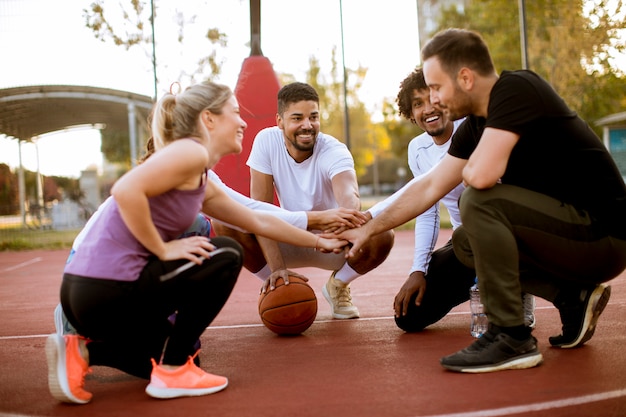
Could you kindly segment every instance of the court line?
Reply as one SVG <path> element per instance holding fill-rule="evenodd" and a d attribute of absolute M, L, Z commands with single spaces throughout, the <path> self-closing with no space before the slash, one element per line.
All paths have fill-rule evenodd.
<path fill-rule="evenodd" d="M 39 416 L 27 414 L 16 414 L 10 413 L 12 414 L 6 413 L 4 413 L 0 412 L 0 417 L 39 417 Z"/>
<path fill-rule="evenodd" d="M 28 261 L 9 267 L 2 270 L 0 272 L 6 272 L 14 270 L 39 262 L 43 260 L 41 257 L 37 257 Z"/>
<path fill-rule="evenodd" d="M 261 323 L 256 324 L 244 324 L 226 325 L 210 326 L 204 329 L 210 331 L 212 330 L 229 329 L 252 328 L 265 326 Z M 38 334 L 34 335 L 3 336 L 0 336 L 0 341 L 5 340 L 40 338 L 48 337 L 49 334 Z M 368 321 L 389 320 L 393 319 L 393 316 L 381 316 L 377 317 L 362 317 L 357 320 L 359 321 Z M 341 323 L 346 321 L 344 321 L 333 319 L 328 319 L 324 320 L 317 320 L 312 324 L 321 323 Z M 469 312 L 465 311 L 461 311 L 457 312 L 451 312 L 446 315 L 469 315 Z M 555 307 L 548 306 L 544 307 L 537 307 L 536 310 L 541 309 L 552 309 Z"/>
<path fill-rule="evenodd" d="M 595 402 L 599 402 L 622 397 L 626 397 L 626 389 L 620 389 L 618 390 L 610 391 L 575 397 L 557 400 L 491 409 L 487 409 L 469 412 L 438 414 L 424 416 L 416 415 L 413 417 L 500 417 L 531 412 L 559 409 Z M 258 324 L 225 325 L 208 327 L 207 330 L 231 329 L 261 327 L 265 326 L 262 323 Z M 5 336 L 0 337 L 0 340 L 10 340 L 48 337 L 48 333 L 43 335 Z M 386 320 L 393 319 L 393 316 L 384 316 L 382 317 L 360 318 L 359 321 L 367 321 Z M 0 417 L 36 417 L 34 416 L 15 414 L 4 414 L 0 413 Z M 333 319 L 321 320 L 313 323 L 338 323 L 338 321 Z M 469 314 L 466 312 L 451 312 L 450 314 Z M 537 307 L 547 309 L 552 307 Z"/>
<path fill-rule="evenodd" d="M 448 414 L 439 414 L 427 416 L 418 416 L 421 417 L 499 417 L 538 411 L 552 410 L 595 402 L 603 401 L 626 396 L 626 389 L 616 390 L 558 400 L 514 406 L 500 408 Z"/>

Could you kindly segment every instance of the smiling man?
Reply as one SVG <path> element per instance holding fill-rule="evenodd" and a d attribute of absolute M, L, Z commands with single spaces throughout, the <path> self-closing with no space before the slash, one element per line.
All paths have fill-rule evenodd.
<path fill-rule="evenodd" d="M 414 183 L 385 211 L 362 227 L 345 231 L 339 236 L 352 242 L 348 256 L 353 256 L 370 237 L 396 226 L 421 213 L 463 181 L 467 187 L 459 201 L 462 224 L 453 232 L 453 249 L 461 262 L 476 269 L 481 293 L 490 323 L 489 330 L 468 347 L 441 359 L 441 365 L 448 370 L 473 373 L 530 368 L 540 364 L 543 358 L 531 328 L 525 325 L 521 293 L 525 291 L 551 301 L 561 314 L 562 333 L 549 338 L 550 345 L 557 348 L 575 348 L 589 341 L 594 333 L 598 319 L 610 298 L 610 286 L 604 283 L 619 275 L 626 266 L 626 186 L 609 152 L 592 130 L 564 101 L 545 80 L 529 70 L 496 72 L 488 47 L 477 32 L 459 29 L 449 29 L 436 34 L 422 49 L 423 70 L 432 105 L 448 113 L 450 119 L 467 118 L 454 134 L 447 156 L 427 174 Z"/>
<path fill-rule="evenodd" d="M 474 270 L 463 265 L 454 254 L 451 240 L 434 252 L 440 228 L 440 202 L 445 206 L 450 216 L 450 220 L 454 229 L 462 223 L 457 202 L 465 187 L 460 182 L 453 190 L 415 219 L 415 238 L 413 262 L 408 277 L 394 299 L 395 321 L 398 327 L 408 332 L 420 331 L 444 317 L 453 307 L 467 300 L 476 275 Z M 425 82 L 422 70 L 418 68 L 410 73 L 401 83 L 396 100 L 400 115 L 420 127 L 424 132 L 412 139 L 408 146 L 408 164 L 415 179 L 425 174 L 440 162 L 449 149 L 452 136 L 463 120 L 452 122 L 445 113 L 431 105 L 428 87 Z M 370 208 L 367 212 L 374 218 L 382 212 L 404 191 L 406 187 Z"/>
<path fill-rule="evenodd" d="M 291 211 L 320 211 L 341 207 L 360 210 L 361 206 L 353 158 L 346 146 L 334 137 L 320 132 L 319 98 L 315 89 L 306 83 L 295 82 L 285 85 L 278 93 L 277 126 L 261 130 L 256 136 L 247 162 L 251 170 L 251 181 L 250 196 L 257 201 L 273 202 L 275 192 L 282 208 Z M 360 314 L 352 299 L 349 286 L 352 281 L 375 268 L 385 260 L 393 245 L 394 238 L 393 231 L 387 231 L 370 240 L 356 256 L 346 261 L 344 253 L 324 253 L 313 249 L 307 250 L 241 232 L 216 223 L 215 228 L 218 234 L 233 237 L 241 243 L 245 251 L 244 266 L 258 277 L 264 280 L 263 291 L 272 290 L 278 277 L 287 280 L 289 275 L 301 276 L 287 268 L 316 267 L 332 271 L 329 280 L 321 291 L 331 306 L 333 317 L 339 319 L 358 318 Z M 323 231 L 332 232 L 346 227 L 342 224 L 326 227 Z M 350 226 L 358 227 L 361 223 Z"/>
<path fill-rule="evenodd" d="M 463 266 L 454 253 L 451 240 L 434 252 L 440 228 L 440 203 L 446 207 L 454 230 L 462 224 L 457 200 L 466 187 L 461 183 L 425 212 L 417 217 L 415 223 L 415 239 L 413 263 L 408 277 L 394 299 L 395 323 L 402 329 L 408 332 L 419 331 L 441 319 L 454 307 L 469 299 L 469 288 L 474 284 L 476 275 L 474 269 Z M 408 146 L 408 164 L 415 178 L 424 175 L 440 162 L 450 147 L 452 136 L 464 119 L 460 119 L 452 122 L 446 113 L 430 103 L 430 91 L 425 81 L 422 69 L 418 67 L 402 81 L 396 100 L 400 114 L 425 131 L 412 139 Z M 530 294 L 523 293 L 525 324 L 531 327 L 535 326 L 534 297 Z M 372 207 L 368 212 L 374 217 L 384 210 L 398 196 L 396 194 Z"/>

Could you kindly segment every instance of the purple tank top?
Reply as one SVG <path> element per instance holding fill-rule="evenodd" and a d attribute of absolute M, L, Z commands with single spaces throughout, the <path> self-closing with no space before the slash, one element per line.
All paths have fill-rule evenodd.
<path fill-rule="evenodd" d="M 81 234 L 80 244 L 73 248 L 73 254 L 65 267 L 64 272 L 81 276 L 126 281 L 136 280 L 152 254 L 135 238 L 126 226 L 121 217 L 118 206 L 112 196 L 101 205 L 93 222 L 88 222 Z M 193 223 L 201 208 L 205 193 L 204 180 L 199 188 L 192 190 L 171 190 L 161 195 L 149 198 L 149 203 L 152 219 L 163 241 L 169 241 L 178 237 Z"/>

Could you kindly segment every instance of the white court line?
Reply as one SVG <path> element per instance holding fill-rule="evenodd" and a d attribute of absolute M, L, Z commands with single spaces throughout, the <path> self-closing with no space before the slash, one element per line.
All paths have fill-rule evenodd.
<path fill-rule="evenodd" d="M 498 417 L 537 411 L 542 411 L 563 408 L 567 407 L 612 399 L 626 396 L 626 389 L 605 392 L 570 398 L 559 400 L 528 404 L 517 406 L 506 407 L 494 409 L 490 409 L 468 412 L 464 412 L 448 414 L 439 414 L 427 416 L 418 416 L 421 417 Z"/>
<path fill-rule="evenodd" d="M 492 409 L 487 409 L 469 412 L 438 414 L 426 416 L 416 415 L 412 417 L 500 417 L 531 412 L 560 409 L 577 405 L 609 400 L 626 396 L 626 389 L 616 390 L 558 400 Z M 206 329 L 208 330 L 231 329 L 244 328 L 263 327 L 263 324 L 242 324 L 240 325 L 211 326 Z M 10 340 L 48 337 L 48 333 L 44 335 L 4 336 L 0 340 Z M 359 321 L 365 321 L 386 320 L 393 319 L 392 315 L 382 317 L 360 318 Z M 0 417 L 36 417 L 31 415 L 11 414 L 4 414 L 0 413 Z M 314 323 L 339 323 L 336 319 L 315 321 Z M 447 314 L 470 314 L 467 312 L 455 312 Z M 553 307 L 537 307 L 543 309 L 554 308 Z"/>
<path fill-rule="evenodd" d="M 0 417 L 38 417 L 38 416 L 27 414 L 16 414 L 10 413 L 12 414 L 4 413 L 0 412 Z"/>
<path fill-rule="evenodd" d="M 239 329 L 246 328 L 264 327 L 265 326 L 261 323 L 257 324 L 243 324 L 231 325 L 211 326 L 206 328 L 205 330 Z M 3 336 L 0 336 L 0 341 L 7 340 L 27 339 L 46 338 L 50 335 L 48 334 L 36 334 L 34 335 Z M 365 321 L 382 320 L 391 319 L 394 317 L 390 316 L 388 317 L 359 318 L 360 321 Z M 336 320 L 330 319 L 328 320 L 322 320 L 316 321 L 312 324 L 321 323 L 340 323 Z"/>
<path fill-rule="evenodd" d="M 205 329 L 206 330 L 235 329 L 246 328 L 265 327 L 261 322 L 257 324 L 244 324 L 230 325 L 210 326 Z M 5 336 L 0 336 L 0 341 L 5 340 L 26 339 L 48 337 L 48 334 L 43 335 L 38 335 Z M 393 316 L 381 316 L 379 317 L 359 318 L 358 321 L 368 321 L 389 320 L 393 319 Z M 333 319 L 329 319 L 325 320 L 318 320 L 314 321 L 313 325 L 317 323 L 339 323 L 343 322 Z M 446 315 L 469 315 L 469 312 L 463 311 L 458 312 L 451 312 Z M 555 307 L 545 306 L 547 307 L 537 307 L 536 310 L 541 309 L 551 309 Z"/>
<path fill-rule="evenodd" d="M 42 257 L 37 257 L 25 262 L 4 269 L 0 271 L 1 272 L 6 272 L 21 268 L 29 265 L 35 263 L 42 261 Z"/>

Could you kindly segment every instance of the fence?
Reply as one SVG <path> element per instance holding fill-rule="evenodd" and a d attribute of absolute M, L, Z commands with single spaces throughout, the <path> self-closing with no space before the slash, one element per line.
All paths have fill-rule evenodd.
<path fill-rule="evenodd" d="M 56 204 L 49 208 L 31 210 L 22 217 L 21 215 L 0 216 L 0 250 L 16 250 L 69 248 L 76 236 L 87 220 L 89 213 L 85 213 L 83 209 L 74 202 Z"/>

